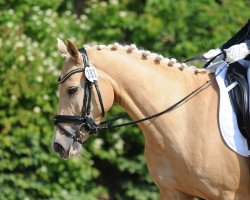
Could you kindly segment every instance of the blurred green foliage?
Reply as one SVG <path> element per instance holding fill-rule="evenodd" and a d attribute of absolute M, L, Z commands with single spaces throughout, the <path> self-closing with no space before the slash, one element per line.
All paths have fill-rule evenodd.
<path fill-rule="evenodd" d="M 153 200 L 158 199 L 158 191 L 149 176 L 143 154 L 143 137 L 139 129 L 135 127 L 120 128 L 111 133 L 104 132 L 99 136 L 93 137 L 85 143 L 83 155 L 66 161 L 58 158 L 52 151 L 50 142 L 53 134 L 53 118 L 57 108 L 56 82 L 62 62 L 56 48 L 56 37 L 65 40 L 70 37 L 80 48 L 85 43 L 101 43 L 107 44 L 112 42 L 129 43 L 135 43 L 140 47 L 182 60 L 189 57 L 219 46 L 233 35 L 249 18 L 249 12 L 250 2 L 242 0 L 235 1 L 227 0 L 204 0 L 200 1 L 180 0 L 144 0 L 140 1 L 124 0 L 112 0 L 108 1 L 94 0 L 85 1 L 47 0 L 24 0 L 20 1 L 12 0 L 0 0 L 0 146 L 0 200 L 25 199 L 66 199 L 107 200 L 111 199 L 120 200 L 132 199 L 137 200 Z M 108 116 L 115 116 L 123 110 L 115 105 Z"/>

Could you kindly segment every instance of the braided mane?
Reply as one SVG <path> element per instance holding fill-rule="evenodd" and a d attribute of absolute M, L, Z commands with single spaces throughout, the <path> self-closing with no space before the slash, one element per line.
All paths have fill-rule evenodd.
<path fill-rule="evenodd" d="M 170 67 L 175 67 L 181 70 L 181 71 L 185 69 L 192 69 L 196 74 L 200 73 L 201 74 L 208 72 L 212 72 L 205 69 L 201 69 L 194 66 L 193 65 L 189 66 L 185 63 L 181 63 L 179 62 L 174 58 L 166 58 L 159 54 L 155 53 L 145 50 L 138 49 L 136 45 L 135 44 L 127 45 L 122 45 L 118 43 L 113 43 L 115 44 L 103 45 L 94 45 L 92 46 L 88 45 L 84 45 L 84 48 L 96 48 L 97 50 L 108 49 L 112 50 L 113 51 L 120 49 L 124 50 L 128 53 L 137 53 L 141 54 L 141 58 L 144 60 L 151 59 L 153 59 L 155 64 L 160 64 L 158 63 L 163 62 L 166 64 Z"/>

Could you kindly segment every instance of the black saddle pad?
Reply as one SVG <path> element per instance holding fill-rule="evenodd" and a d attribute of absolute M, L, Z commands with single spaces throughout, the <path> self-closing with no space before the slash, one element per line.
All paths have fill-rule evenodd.
<path fill-rule="evenodd" d="M 229 96 L 236 114 L 239 128 L 243 136 L 247 139 L 248 143 L 248 147 L 250 150 L 250 125 L 249 104 L 249 88 L 247 76 L 247 69 L 239 63 L 235 61 L 235 63 L 230 64 L 228 70 L 226 80 L 226 84 L 229 85 L 235 82 L 235 80 L 238 84 L 229 92 Z"/>

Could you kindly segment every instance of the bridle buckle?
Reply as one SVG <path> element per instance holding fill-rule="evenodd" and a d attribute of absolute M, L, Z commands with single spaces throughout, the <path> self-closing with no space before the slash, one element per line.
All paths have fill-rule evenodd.
<path fill-rule="evenodd" d="M 77 134 L 75 135 L 76 137 L 77 138 L 82 141 L 83 141 L 84 138 L 86 134 L 82 131 L 80 130 L 79 130 L 75 132 Z"/>

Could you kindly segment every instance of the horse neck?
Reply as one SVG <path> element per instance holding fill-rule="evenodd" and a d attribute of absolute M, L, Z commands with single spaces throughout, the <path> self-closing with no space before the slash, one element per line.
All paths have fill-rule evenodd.
<path fill-rule="evenodd" d="M 202 84 L 208 79 L 208 73 L 202 74 L 196 74 L 194 69 L 189 68 L 182 70 L 176 67 L 171 67 L 162 61 L 158 62 L 149 57 L 143 57 L 141 53 L 136 52 L 128 53 L 123 49 L 110 50 L 109 48 L 97 49 L 99 48 L 91 48 L 87 49 L 91 63 L 104 73 L 109 76 L 114 89 L 115 97 L 115 101 L 125 109 L 134 120 L 140 119 L 159 112 L 172 105 Z M 152 120 L 139 124 L 142 130 L 148 131 L 149 127 L 148 124 L 154 124 L 153 128 L 158 125 L 154 123 L 162 124 L 164 119 L 164 122 L 169 121 L 173 121 L 173 118 L 178 117 L 177 115 L 169 114 L 156 120 Z"/>

